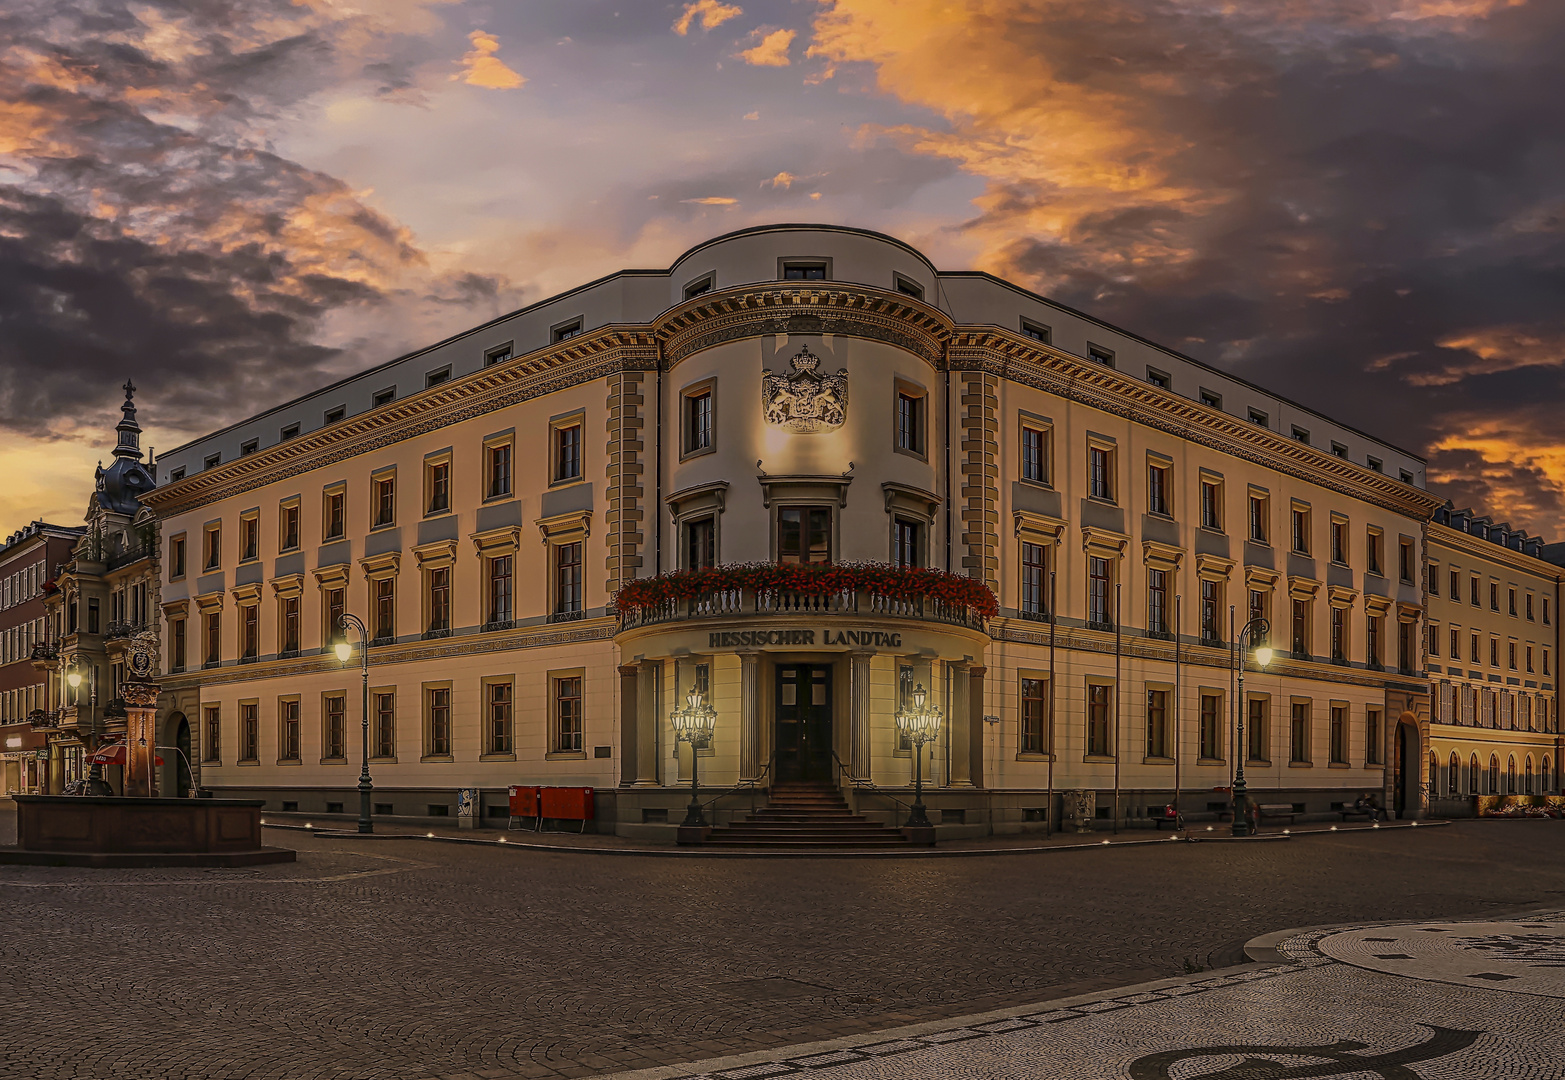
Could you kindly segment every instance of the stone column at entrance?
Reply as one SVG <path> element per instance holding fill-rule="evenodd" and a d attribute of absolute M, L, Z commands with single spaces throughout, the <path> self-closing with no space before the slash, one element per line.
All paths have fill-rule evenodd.
<path fill-rule="evenodd" d="M 639 668 L 636 664 L 619 665 L 621 710 L 620 721 L 620 782 L 623 787 L 635 783 L 638 757 L 637 750 L 638 718 L 638 680 Z"/>
<path fill-rule="evenodd" d="M 985 787 L 984 750 L 988 724 L 983 721 L 985 677 L 987 669 L 981 665 L 969 668 L 969 709 L 970 777 L 974 786 Z"/>
<path fill-rule="evenodd" d="M 121 695 L 126 705 L 126 759 L 123 775 L 123 794 L 128 797 L 156 797 L 158 793 L 154 764 L 157 751 L 156 724 L 156 703 L 161 688 L 155 684 L 127 680 L 121 687 Z"/>
<path fill-rule="evenodd" d="M 949 663 L 947 668 L 950 685 L 949 745 L 950 757 L 950 775 L 949 782 L 951 786 L 971 786 L 973 782 L 971 732 L 972 720 L 970 713 L 969 669 L 966 663 Z"/>
<path fill-rule="evenodd" d="M 850 656 L 850 737 L 851 775 L 856 779 L 867 781 L 872 780 L 871 749 L 870 685 L 870 670 L 872 654 L 865 652 L 852 652 Z"/>
<path fill-rule="evenodd" d="M 658 693 L 662 661 L 642 661 L 638 666 L 636 703 L 637 715 L 635 747 L 635 785 L 655 786 L 659 783 L 657 768 L 659 710 Z"/>
<path fill-rule="evenodd" d="M 760 655 L 758 651 L 740 651 L 740 781 L 759 779 L 762 768 L 761 739 L 761 710 Z"/>

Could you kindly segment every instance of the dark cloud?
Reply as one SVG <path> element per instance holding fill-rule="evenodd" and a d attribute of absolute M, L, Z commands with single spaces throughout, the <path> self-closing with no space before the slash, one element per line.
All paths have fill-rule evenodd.
<path fill-rule="evenodd" d="M 1533 528 L 1565 533 L 1565 430 L 1537 423 L 1536 406 L 1565 406 L 1565 235 L 1559 226 L 1565 171 L 1565 8 L 1555 3 L 1300 2 L 1224 9 L 1197 2 L 985 0 L 959 9 L 923 0 L 826 0 L 816 25 L 818 56 L 870 65 L 880 89 L 944 114 L 944 126 L 885 130 L 904 149 L 951 158 L 991 183 L 966 231 L 987 246 L 990 269 L 1027 279 L 1051 295 L 1206 359 L 1399 444 L 1434 455 L 1430 476 L 1443 483 L 1463 465 L 1451 492 Z"/>

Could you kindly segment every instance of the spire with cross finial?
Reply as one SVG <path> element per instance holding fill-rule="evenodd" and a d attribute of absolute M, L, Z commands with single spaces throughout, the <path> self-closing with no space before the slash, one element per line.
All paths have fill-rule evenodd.
<path fill-rule="evenodd" d="M 140 459 L 142 455 L 139 443 L 141 429 L 136 419 L 136 409 L 132 399 L 136 388 L 132 380 L 128 379 L 122 388 L 127 395 L 122 406 L 122 420 L 115 426 L 118 433 L 117 443 L 113 452 L 114 457 Z"/>

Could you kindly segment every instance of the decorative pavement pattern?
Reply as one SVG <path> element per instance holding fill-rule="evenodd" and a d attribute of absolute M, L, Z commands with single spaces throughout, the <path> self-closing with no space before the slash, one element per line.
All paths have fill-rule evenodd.
<path fill-rule="evenodd" d="M 837 1048 L 740 1064 L 727 1061 L 622 1074 L 612 1080 L 769 1080 L 774 1077 L 810 1077 L 814 1080 L 1107 1080 L 1286 1080 L 1333 1077 L 1357 1080 L 1563 1080 L 1565 1074 L 1565 912 L 1547 912 L 1508 922 L 1429 922 L 1338 927 L 1294 934 L 1275 947 L 1285 964 L 1251 964 L 1212 976 L 1170 980 L 1129 988 L 1136 992 L 1071 999 L 1044 1010 L 989 1014 L 958 1026 L 876 1041 L 846 1040 Z"/>

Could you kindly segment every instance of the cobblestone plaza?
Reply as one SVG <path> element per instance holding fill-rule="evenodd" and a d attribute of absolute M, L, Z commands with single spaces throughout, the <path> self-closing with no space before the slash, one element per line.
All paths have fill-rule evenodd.
<path fill-rule="evenodd" d="M 1558 1054 L 1526 1033 L 1560 1028 L 1561 998 L 1504 989 L 1510 980 L 1410 980 L 1354 964 L 1387 965 L 1367 949 L 1427 958 L 1431 949 L 1340 937 L 1313 948 L 1304 967 L 1240 985 L 1205 972 L 1243 963 L 1246 940 L 1291 928 L 1414 920 L 1488 919 L 1565 902 L 1565 855 L 1556 821 L 1534 821 L 1320 834 L 1257 844 L 1160 844 L 976 858 L 789 860 L 630 856 L 268 833 L 301 850 L 297 864 L 252 869 L 104 871 L 9 866 L 0 874 L 5 926 L 0 986 L 13 1013 L 0 1078 L 362 1078 L 378 1080 L 583 1076 L 662 1068 L 666 1076 L 699 1075 L 702 1062 L 748 1054 L 788 1062 L 799 1047 L 847 1039 L 871 1043 L 911 1024 L 951 1031 L 978 1013 L 1043 1014 L 1065 999 L 1161 980 L 1224 980 L 1196 998 L 1135 1009 L 953 1045 L 945 1058 L 907 1054 L 872 1063 L 860 1054 L 826 1077 L 1128 1075 L 1074 1055 L 1112 1030 L 1120 1064 L 1182 1046 L 1363 1043 L 1371 1055 L 1426 1041 L 1432 1025 L 1530 1046 L 1529 1071 L 1467 1072 L 1459 1054 L 1408 1066 L 1416 1076 L 1561 1076 Z M 1242 1058 L 1179 1063 L 1169 1077 L 1272 1075 L 1217 1072 Z M 1507 974 L 1503 957 L 1483 970 Z"/>

